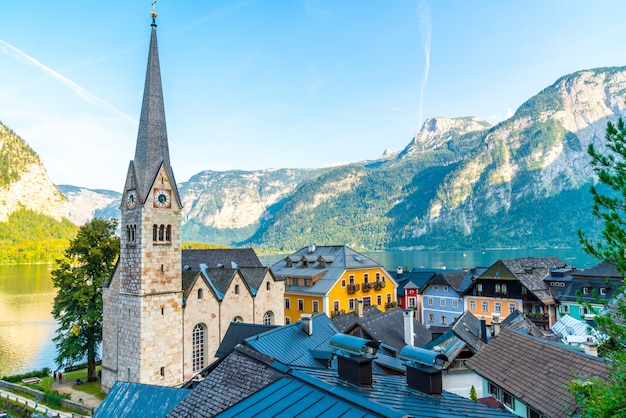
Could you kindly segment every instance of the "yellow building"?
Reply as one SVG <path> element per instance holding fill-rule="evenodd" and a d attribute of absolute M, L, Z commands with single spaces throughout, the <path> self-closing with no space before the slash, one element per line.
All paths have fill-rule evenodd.
<path fill-rule="evenodd" d="M 396 306 L 396 291 L 397 285 L 382 265 L 366 256 L 357 252 L 346 246 L 319 246 L 311 245 L 302 249 L 271 266 L 271 270 L 277 279 L 285 279 L 285 323 L 299 320 L 302 313 L 313 314 L 323 312 L 330 317 L 356 310 L 357 303 L 360 299 L 364 306 L 376 306 L 383 311 Z"/>

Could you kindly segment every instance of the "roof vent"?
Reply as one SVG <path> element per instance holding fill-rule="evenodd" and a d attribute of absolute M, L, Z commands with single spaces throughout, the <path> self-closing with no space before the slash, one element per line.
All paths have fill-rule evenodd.
<path fill-rule="evenodd" d="M 372 341 L 366 339 L 344 334 L 335 334 L 331 339 L 329 344 L 337 356 L 338 374 L 340 378 L 359 386 L 364 387 L 372 387 L 372 363 L 379 345 Z"/>
<path fill-rule="evenodd" d="M 224 268 L 224 265 L 221 263 L 217 263 L 217 267 L 220 268 Z"/>
<path fill-rule="evenodd" d="M 406 371 L 407 385 L 412 388 L 429 395 L 441 396 L 442 390 L 442 370 L 445 364 L 449 359 L 445 354 L 417 347 L 405 346 L 399 353 L 398 358 L 404 361 L 406 366 Z"/>
<path fill-rule="evenodd" d="M 316 245 L 314 244 L 309 244 L 308 249 L 308 253 L 310 254 L 314 253 L 316 249 Z"/>
<path fill-rule="evenodd" d="M 236 269 L 238 268 L 238 264 L 236 262 L 232 261 L 231 262 L 231 267 L 232 269 Z"/>
<path fill-rule="evenodd" d="M 401 277 L 403 274 L 403 267 L 401 266 L 397 266 L 396 269 L 396 273 L 397 277 Z"/>

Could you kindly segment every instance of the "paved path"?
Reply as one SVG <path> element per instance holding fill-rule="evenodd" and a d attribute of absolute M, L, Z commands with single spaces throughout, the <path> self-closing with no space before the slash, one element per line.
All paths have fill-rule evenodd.
<path fill-rule="evenodd" d="M 30 406 L 31 408 L 35 406 L 35 402 L 32 400 L 2 389 L 0 389 L 0 399 L 9 399 L 13 401 L 16 401 L 24 405 Z M 71 418 L 71 414 L 55 410 L 43 405 L 37 405 L 37 411 L 45 414 L 49 411 L 54 415 L 65 418 Z"/>
<path fill-rule="evenodd" d="M 75 382 L 73 381 L 65 381 L 60 384 L 58 380 L 53 383 L 52 389 L 56 390 L 60 393 L 66 393 L 71 395 L 71 400 L 75 402 L 79 402 L 90 407 L 94 407 L 94 411 L 104 401 L 96 396 L 77 390 L 72 387 Z M 82 399 L 82 402 L 79 400 Z"/>

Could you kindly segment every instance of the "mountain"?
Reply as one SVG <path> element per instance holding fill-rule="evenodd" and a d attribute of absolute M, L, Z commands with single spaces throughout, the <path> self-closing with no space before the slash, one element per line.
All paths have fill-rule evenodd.
<path fill-rule="evenodd" d="M 35 151 L 27 145 L 25 141 L 0 122 L 0 188 L 3 197 L 0 201 L 0 263 L 28 263 L 53 261 L 61 256 L 70 239 L 74 237 L 77 227 L 68 220 L 68 201 L 50 180 L 44 167 Z"/>
<path fill-rule="evenodd" d="M 578 247 L 576 233 L 579 228 L 592 234 L 602 227 L 592 215 L 589 188 L 596 180 L 586 151 L 590 142 L 606 153 L 604 137 L 607 121 L 614 121 L 624 114 L 624 93 L 626 89 L 626 66 L 579 71 L 561 78 L 522 105 L 511 118 L 494 125 L 474 117 L 449 118 L 439 117 L 427 120 L 403 150 L 396 152 L 387 150 L 377 159 L 317 170 L 289 169 L 253 171 L 202 171 L 179 186 L 183 203 L 182 240 L 252 247 L 261 250 L 291 251 L 311 243 L 346 244 L 356 249 L 372 250 L 414 248 L 443 249 Z M 110 217 L 118 212 L 120 193 L 59 186 L 72 204 L 67 216 L 79 224 L 94 216 Z M 20 169 L 0 174 L 14 185 L 16 173 L 24 175 L 27 164 L 23 163 Z"/>

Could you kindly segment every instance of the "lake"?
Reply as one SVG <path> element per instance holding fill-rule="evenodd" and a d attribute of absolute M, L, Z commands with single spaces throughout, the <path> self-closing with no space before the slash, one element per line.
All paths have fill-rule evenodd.
<path fill-rule="evenodd" d="M 56 350 L 52 341 L 57 325 L 51 314 L 53 300 L 56 292 L 52 285 L 51 274 L 53 267 L 49 265 L 28 265 L 6 266 L 0 265 L 0 376 L 25 372 L 44 367 L 56 368 L 54 361 Z M 419 267 L 457 269 L 465 267 L 489 266 L 501 258 L 556 256 L 569 264 L 581 269 L 594 265 L 595 261 L 578 249 L 556 249 L 462 251 L 403 251 L 365 252 L 364 254 L 377 261 L 390 271 L 395 271 L 396 266 L 407 266 L 411 269 Z M 270 265 L 282 259 L 284 254 L 258 255 L 264 265 Z"/>

